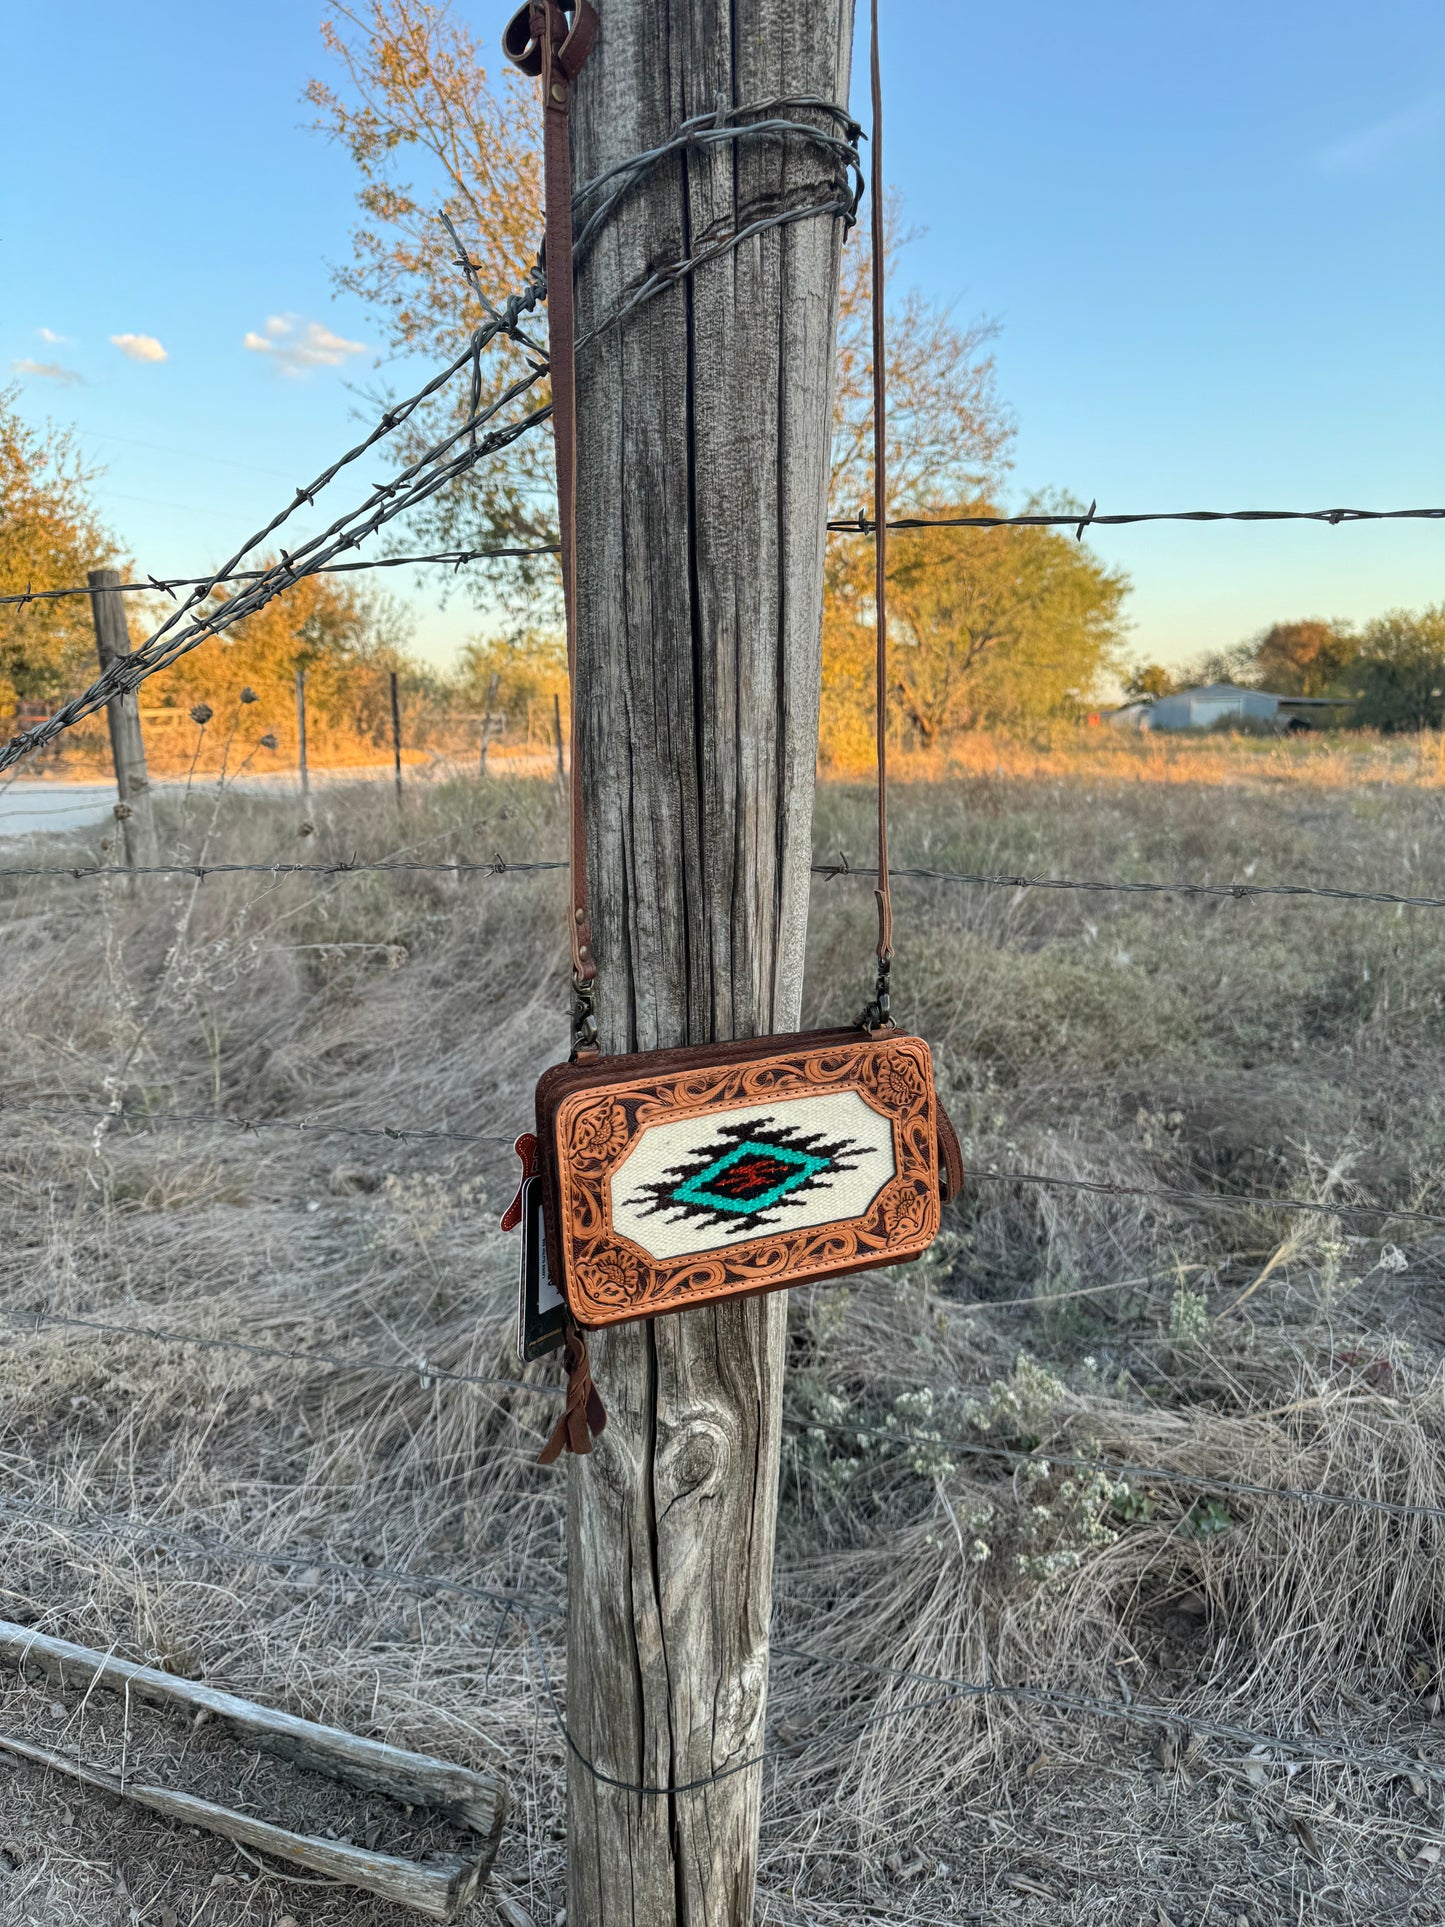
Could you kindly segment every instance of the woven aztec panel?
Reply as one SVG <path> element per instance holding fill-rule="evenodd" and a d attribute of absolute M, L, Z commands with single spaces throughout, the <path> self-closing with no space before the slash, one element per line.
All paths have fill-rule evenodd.
<path fill-rule="evenodd" d="M 809 1044 L 804 1036 L 752 1061 L 698 1064 L 699 1052 L 665 1054 L 688 1058 L 685 1066 L 573 1090 L 557 1103 L 554 1127 L 558 1249 L 572 1311 L 583 1325 L 596 1326 L 915 1257 L 937 1234 L 940 1205 L 936 1107 L 929 1047 L 916 1038 L 884 1034 Z"/>

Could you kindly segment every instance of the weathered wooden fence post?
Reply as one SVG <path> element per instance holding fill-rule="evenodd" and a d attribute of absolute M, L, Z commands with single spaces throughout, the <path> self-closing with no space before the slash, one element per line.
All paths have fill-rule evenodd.
<path fill-rule="evenodd" d="M 479 761 L 479 774 L 485 777 L 487 770 L 488 746 L 491 732 L 494 708 L 499 688 L 500 676 L 499 672 L 493 672 L 489 679 L 485 713 L 483 720 Z"/>
<path fill-rule="evenodd" d="M 799 1021 L 817 735 L 822 584 L 841 221 L 811 217 L 758 233 L 606 330 L 579 352 L 578 678 L 581 781 L 585 784 L 598 1014 L 606 1053 L 786 1030 Z M 575 1757 L 569 1763 L 569 1922 L 586 1927 L 739 1927 L 752 1921 L 762 1774 L 756 1765 L 716 1779 L 763 1749 L 786 1302 L 772 1295 L 617 1329 L 593 1340 L 593 1367 L 611 1419 L 593 1454 L 570 1465 L 568 1716 L 579 1751 L 607 1776 L 647 1788 L 703 1787 L 660 1795 L 612 1788 Z M 574 91 L 573 174 L 581 182 L 655 144 L 700 110 L 815 97 L 847 103 L 853 0 L 726 0 L 682 8 L 663 0 L 601 0 L 601 38 Z M 723 144 L 660 164 L 624 202 L 578 268 L 578 337 L 600 324 L 655 268 L 817 191 L 829 168 L 809 145 L 770 139 Z"/>
<path fill-rule="evenodd" d="M 128 869 L 155 864 L 159 860 L 137 696 L 133 691 L 111 698 L 106 708 L 118 796 L 115 813 L 120 825 L 124 856 Z M 130 641 L 117 570 L 95 569 L 88 572 L 91 609 L 101 671 L 130 654 Z"/>

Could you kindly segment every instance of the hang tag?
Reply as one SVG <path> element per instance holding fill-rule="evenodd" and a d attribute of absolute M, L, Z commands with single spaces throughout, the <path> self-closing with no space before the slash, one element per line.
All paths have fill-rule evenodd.
<path fill-rule="evenodd" d="M 548 1269 L 544 1226 L 542 1180 L 531 1175 L 523 1180 L 520 1193 L 521 1236 L 518 1353 L 523 1362 L 531 1362 L 556 1350 L 562 1345 L 567 1314 L 566 1302 L 553 1284 Z"/>

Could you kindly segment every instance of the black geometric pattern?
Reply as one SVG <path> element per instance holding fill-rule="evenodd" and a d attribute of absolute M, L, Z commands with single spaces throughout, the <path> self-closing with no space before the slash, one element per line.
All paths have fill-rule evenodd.
<path fill-rule="evenodd" d="M 855 1170 L 858 1158 L 875 1155 L 869 1146 L 775 1123 L 766 1114 L 719 1128 L 714 1138 L 627 1201 L 644 1217 L 661 1212 L 669 1221 L 694 1220 L 731 1237 L 751 1235 L 775 1227 L 781 1214 L 807 1194 L 829 1189 L 838 1175 Z"/>

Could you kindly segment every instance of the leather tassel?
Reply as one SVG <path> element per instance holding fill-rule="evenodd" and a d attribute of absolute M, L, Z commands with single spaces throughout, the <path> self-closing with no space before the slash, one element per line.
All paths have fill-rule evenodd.
<path fill-rule="evenodd" d="M 551 1436 L 538 1457 L 538 1464 L 552 1464 L 564 1450 L 579 1455 L 591 1453 L 593 1436 L 600 1436 L 608 1423 L 605 1407 L 592 1379 L 585 1335 L 570 1318 L 566 1327 L 564 1358 L 568 1373 L 565 1408 Z"/>

